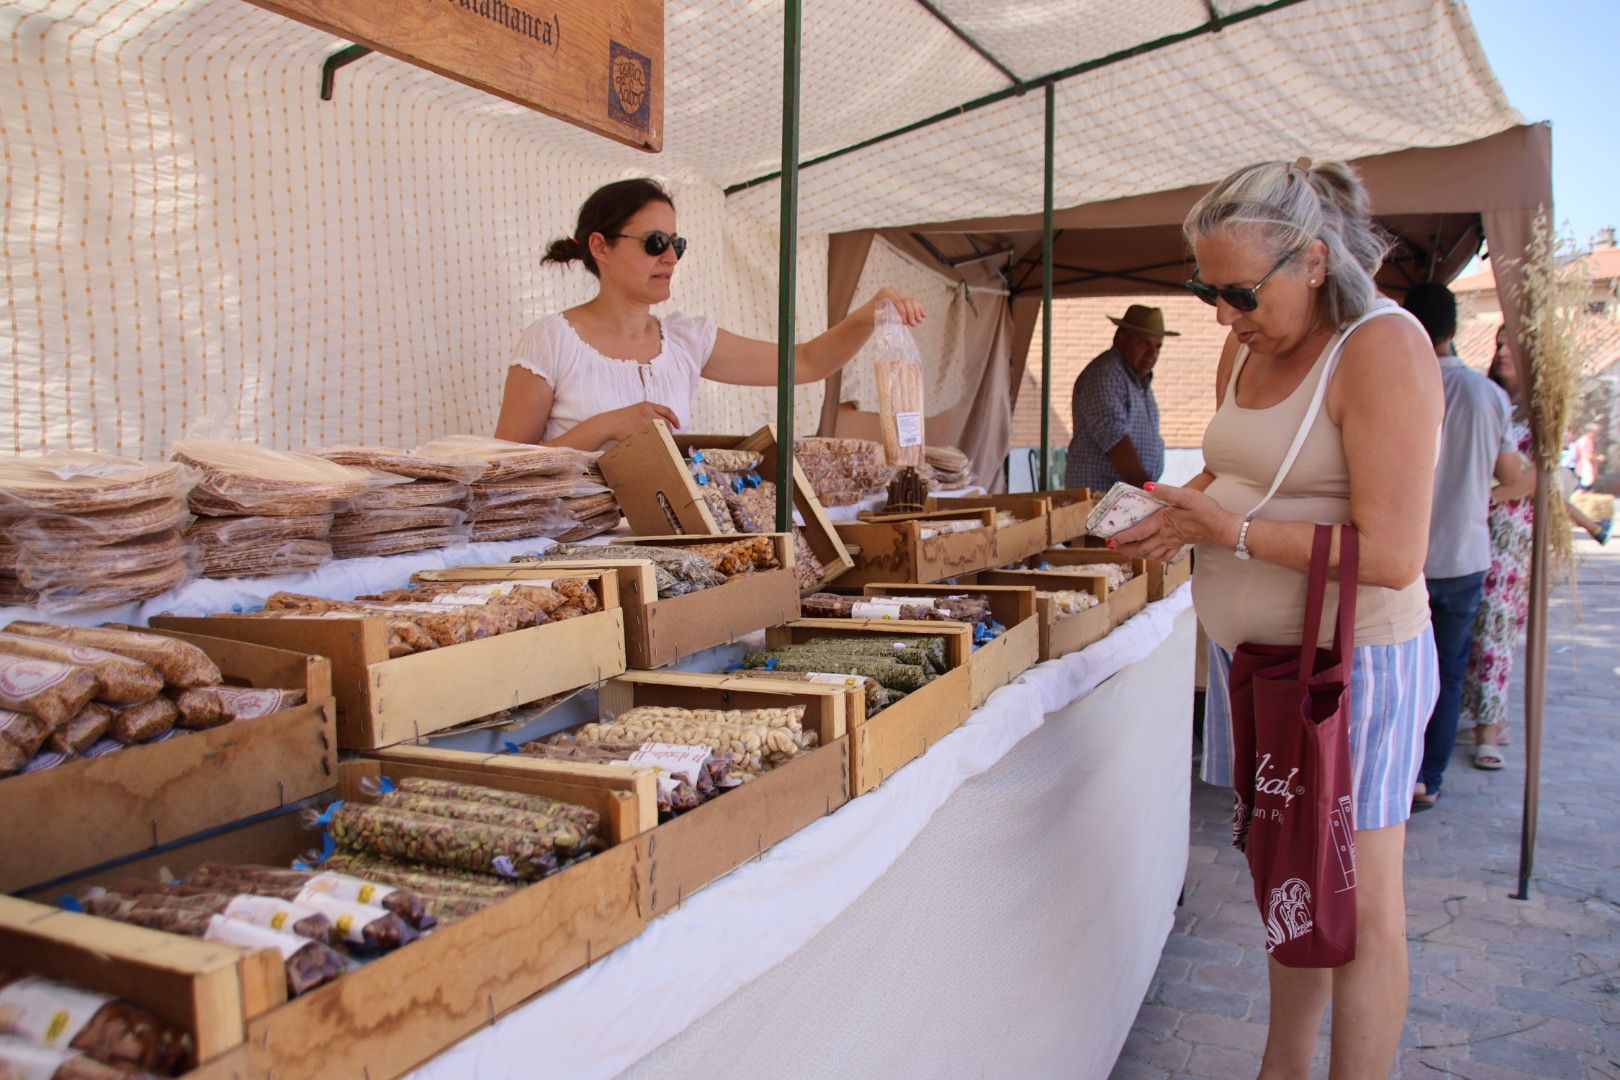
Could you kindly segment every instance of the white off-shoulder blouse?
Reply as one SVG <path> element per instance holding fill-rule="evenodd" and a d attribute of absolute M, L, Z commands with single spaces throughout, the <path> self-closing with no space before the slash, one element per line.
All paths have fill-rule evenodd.
<path fill-rule="evenodd" d="M 634 404 L 651 401 L 674 410 L 683 430 L 689 418 L 691 401 L 716 341 L 717 328 L 710 318 L 671 313 L 660 318 L 661 348 L 655 357 L 645 362 L 607 357 L 584 341 L 563 314 L 544 316 L 524 330 L 511 361 L 548 381 L 554 394 L 552 406 L 542 440 L 553 440 L 592 416 Z"/>

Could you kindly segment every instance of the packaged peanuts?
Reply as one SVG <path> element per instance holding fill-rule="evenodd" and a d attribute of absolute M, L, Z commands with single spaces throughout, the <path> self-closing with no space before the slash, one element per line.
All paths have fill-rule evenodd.
<path fill-rule="evenodd" d="M 10 654 L 0 654 L 0 708 L 37 715 L 51 731 L 65 724 L 100 692 L 100 683 L 93 670 L 81 666 Z"/>
<path fill-rule="evenodd" d="M 0 777 L 11 775 L 21 771 L 34 756 L 52 733 L 52 728 L 37 716 L 0 708 Z"/>
<path fill-rule="evenodd" d="M 95 672 L 102 684 L 96 700 L 113 705 L 127 705 L 138 704 L 156 697 L 163 687 L 163 678 L 154 668 L 142 662 L 102 649 L 0 631 L 0 654 L 18 655 L 82 666 Z"/>
<path fill-rule="evenodd" d="M 173 730 L 179 717 L 179 710 L 173 701 L 161 696 L 151 701 L 135 706 L 110 708 L 112 713 L 110 732 L 113 738 L 125 744 L 138 744 L 152 741 Z"/>
<path fill-rule="evenodd" d="M 217 665 L 200 649 L 190 643 L 156 634 L 117 629 L 84 627 L 25 621 L 15 621 L 5 628 L 6 633 L 41 638 L 100 649 L 141 661 L 156 669 L 170 688 L 185 689 L 200 686 L 218 685 L 224 681 Z"/>
<path fill-rule="evenodd" d="M 81 754 L 110 731 L 115 714 L 112 707 L 93 702 L 84 707 L 77 716 L 51 734 L 46 744 L 50 750 L 66 755 Z"/>
<path fill-rule="evenodd" d="M 138 1069 L 165 1075 L 176 1075 L 194 1065 L 195 1051 L 190 1035 L 142 1008 L 105 994 L 88 991 L 50 978 L 0 971 L 0 1032 L 43 1047 L 81 1053 L 101 1063 L 123 1069 Z"/>

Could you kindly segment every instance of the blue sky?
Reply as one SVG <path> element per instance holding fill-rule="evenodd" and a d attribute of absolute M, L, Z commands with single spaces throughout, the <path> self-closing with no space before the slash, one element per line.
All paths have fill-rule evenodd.
<path fill-rule="evenodd" d="M 1552 121 L 1555 214 L 1582 248 L 1602 226 L 1620 226 L 1620 86 L 1615 67 L 1620 66 L 1620 0 L 1468 0 L 1467 7 L 1493 68 L 1510 101 L 1528 121 Z"/>

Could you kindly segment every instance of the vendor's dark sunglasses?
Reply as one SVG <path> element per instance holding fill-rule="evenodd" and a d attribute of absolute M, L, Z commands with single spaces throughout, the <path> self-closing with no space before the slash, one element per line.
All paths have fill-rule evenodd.
<path fill-rule="evenodd" d="M 1284 255 L 1255 285 L 1246 287 L 1232 286 L 1219 287 L 1199 281 L 1196 268 L 1191 279 L 1184 283 L 1186 289 L 1209 305 L 1214 306 L 1223 299 L 1236 310 L 1247 313 L 1256 310 L 1259 302 L 1256 293 L 1277 271 L 1299 253 L 1304 247 L 1297 247 Z"/>
<path fill-rule="evenodd" d="M 626 238 L 642 241 L 646 254 L 653 257 L 658 257 L 671 247 L 674 249 L 677 261 L 684 255 L 688 242 L 686 238 L 655 230 L 642 235 L 615 233 L 603 234 L 610 238 Z"/>

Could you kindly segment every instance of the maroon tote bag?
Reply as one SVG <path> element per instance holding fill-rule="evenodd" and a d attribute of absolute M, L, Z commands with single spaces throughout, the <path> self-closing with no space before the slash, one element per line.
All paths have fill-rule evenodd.
<path fill-rule="evenodd" d="M 1246 853 L 1252 875 L 1255 898 L 1267 931 L 1267 953 L 1289 967 L 1336 967 L 1354 959 L 1356 935 L 1356 865 L 1349 734 L 1359 536 L 1351 525 L 1341 526 L 1339 611 L 1331 650 L 1318 649 L 1333 526 L 1316 526 L 1301 647 L 1241 644 L 1233 654 L 1229 683 L 1234 741 L 1234 846 Z"/>

